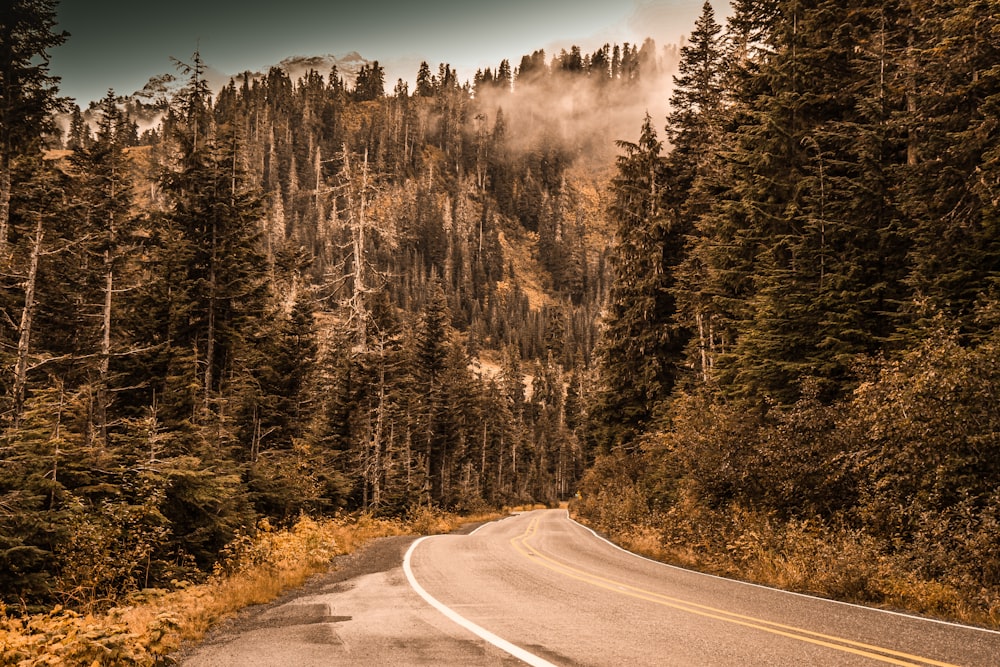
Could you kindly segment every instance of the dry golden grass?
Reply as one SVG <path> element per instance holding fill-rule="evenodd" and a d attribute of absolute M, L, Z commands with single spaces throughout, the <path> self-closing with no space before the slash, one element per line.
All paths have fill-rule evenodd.
<path fill-rule="evenodd" d="M 549 507 L 547 505 L 540 503 L 534 503 L 532 504 L 526 504 L 512 507 L 508 510 L 511 512 L 525 512 L 542 509 L 546 509 Z"/>
<path fill-rule="evenodd" d="M 515 225 L 500 233 L 499 238 L 504 258 L 513 266 L 517 284 L 528 299 L 530 308 L 536 310 L 548 305 L 553 305 L 554 302 L 547 289 L 545 282 L 546 273 L 537 259 L 537 252 L 532 251 L 538 246 L 538 236 L 536 232 L 528 231 Z M 502 295 L 510 291 L 513 286 L 509 280 L 497 282 L 497 292 Z"/>
<path fill-rule="evenodd" d="M 625 534 L 621 535 L 619 544 L 628 550 L 641 555 L 658 560 L 663 560 L 670 555 L 663 545 L 658 533 L 652 529 L 647 527 L 638 527 L 633 530 Z"/>
<path fill-rule="evenodd" d="M 379 519 L 364 515 L 346 519 L 326 520 L 300 519 L 292 528 L 275 531 L 263 522 L 256 536 L 235 540 L 222 563 L 206 583 L 195 585 L 179 583 L 174 591 L 148 590 L 133 596 L 121 606 L 99 615 L 85 615 L 61 608 L 28 617 L 9 616 L 0 607 L 0 666 L 83 665 L 94 667 L 118 665 L 153 665 L 185 643 L 200 640 L 211 626 L 247 606 L 269 602 L 288 590 L 301 586 L 309 577 L 329 570 L 333 557 L 358 550 L 375 538 L 408 534 L 432 534 L 452 531 L 464 523 L 490 520 L 501 516 L 498 512 L 462 516 L 421 508 L 407 521 Z"/>
<path fill-rule="evenodd" d="M 631 551 L 664 562 L 700 571 L 828 598 L 860 603 L 987 627 L 1000 628 L 1000 598 L 995 591 L 963 591 L 946 583 L 921 578 L 913 572 L 913 563 L 898 555 L 887 555 L 879 542 L 862 533 L 805 522 L 778 522 L 769 517 L 737 508 L 711 515 L 698 508 L 686 508 L 691 514 L 663 515 L 652 518 L 645 524 L 591 520 L 574 512 L 574 518 L 608 535 L 614 542 Z"/>
<path fill-rule="evenodd" d="M 49 161 L 57 161 L 68 157 L 72 155 L 74 151 L 62 149 L 45 150 L 43 154 L 43 159 Z"/>

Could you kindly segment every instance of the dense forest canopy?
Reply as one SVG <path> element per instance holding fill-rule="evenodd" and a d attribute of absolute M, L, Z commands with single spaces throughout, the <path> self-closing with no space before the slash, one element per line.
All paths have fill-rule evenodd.
<path fill-rule="evenodd" d="M 55 0 L 15 0 L 4 13 L 0 196 L 0 594 L 24 606 L 107 601 L 136 588 L 201 576 L 235 536 L 253 531 L 256 523 L 351 510 L 402 515 L 422 505 L 464 510 L 530 501 L 553 503 L 578 495 L 577 511 L 608 531 L 646 529 L 678 561 L 698 547 L 741 564 L 745 534 L 839 539 L 874 564 L 958 591 L 964 605 L 996 610 L 1000 580 L 995 537 L 1000 508 L 998 355 L 1000 15 L 996 0 L 961 2 L 735 0 L 723 26 L 708 3 L 680 49 L 644 43 L 526 54 L 462 81 L 449 64 L 420 64 L 414 84 L 388 82 L 378 61 L 364 61 L 356 71 L 246 72 L 215 92 L 198 52 L 133 96 L 108 95 L 85 111 L 62 101 L 45 59 L 67 36 L 55 32 Z M 830 583 L 824 593 L 883 602 L 890 595 L 867 574 Z M 650 99 L 668 102 L 666 117 L 652 117 Z"/>

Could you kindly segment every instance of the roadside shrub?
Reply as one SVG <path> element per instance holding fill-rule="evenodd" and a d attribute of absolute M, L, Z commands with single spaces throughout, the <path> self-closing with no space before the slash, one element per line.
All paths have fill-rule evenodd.
<path fill-rule="evenodd" d="M 599 458 L 581 486 L 583 497 L 572 505 L 578 515 L 625 545 L 636 544 L 647 554 L 679 565 L 835 598 L 883 605 L 974 622 L 1000 624 L 1000 552 L 996 547 L 1000 526 L 1000 332 L 985 340 L 969 341 L 939 325 L 924 342 L 892 359 L 873 359 L 859 366 L 857 389 L 836 403 L 825 403 L 806 378 L 801 399 L 792 406 L 771 406 L 767 413 L 748 405 L 686 395 L 676 397 L 658 433 L 645 436 L 640 455 Z"/>

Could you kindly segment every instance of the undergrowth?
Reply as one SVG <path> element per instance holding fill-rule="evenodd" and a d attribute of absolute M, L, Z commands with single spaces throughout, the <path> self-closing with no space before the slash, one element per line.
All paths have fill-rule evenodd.
<path fill-rule="evenodd" d="M 664 511 L 637 513 L 639 502 L 627 493 L 613 500 L 609 494 L 596 502 L 577 502 L 570 508 L 575 518 L 606 535 L 624 548 L 662 562 L 712 574 L 826 598 L 909 612 L 974 625 L 1000 629 L 1000 590 L 974 585 L 961 586 L 949 581 L 923 575 L 919 554 L 899 549 L 860 530 L 846 526 L 830 525 L 819 521 L 779 520 L 768 514 L 735 505 L 718 509 L 710 509 L 690 498 Z"/>
<path fill-rule="evenodd" d="M 376 518 L 364 515 L 345 518 L 317 520 L 302 516 L 290 529 L 274 530 L 263 521 L 254 536 L 242 536 L 230 544 L 211 577 L 204 583 L 175 582 L 172 590 L 148 589 L 135 593 L 105 613 L 83 613 L 59 606 L 44 614 L 18 615 L 0 607 L 0 666 L 35 667 L 51 665 L 81 665 L 92 667 L 127 665 L 139 667 L 172 664 L 169 655 L 184 643 L 197 641 L 214 624 L 245 607 L 270 601 L 285 591 L 302 585 L 310 576 L 330 570 L 332 558 L 357 550 L 375 538 L 408 534 L 431 534 L 449 532 L 463 523 L 496 518 L 496 513 L 464 517 L 421 507 L 406 520 Z"/>

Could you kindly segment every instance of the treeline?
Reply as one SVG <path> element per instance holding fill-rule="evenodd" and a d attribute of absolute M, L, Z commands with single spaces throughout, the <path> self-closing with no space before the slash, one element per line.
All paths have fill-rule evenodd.
<path fill-rule="evenodd" d="M 300 515 L 357 510 L 401 516 L 421 506 L 466 509 L 530 501 L 555 502 L 573 493 L 587 457 L 577 433 L 584 425 L 596 315 L 606 295 L 605 247 L 590 234 L 602 224 L 589 182 L 571 173 L 582 147 L 558 113 L 540 114 L 526 77 L 550 90 L 560 81 L 599 79 L 604 104 L 627 105 L 642 68 L 643 50 L 615 47 L 581 59 L 577 48 L 547 64 L 539 51 L 511 74 L 513 91 L 478 75 L 475 84 L 461 84 L 450 66 L 421 67 L 413 95 L 400 80 L 389 95 L 378 62 L 365 64 L 351 85 L 335 70 L 291 80 L 282 69 L 237 78 L 213 97 L 199 55 L 178 64 L 182 87 L 170 93 L 168 76 L 151 81 L 152 101 L 109 95 L 87 113 L 63 107 L 46 55 L 68 37 L 55 31 L 55 0 L 15 0 L 0 26 L 3 53 L 0 235 L 0 598 L 20 609 L 111 604 L 129 591 L 204 577 L 233 538 L 251 532 L 260 519 L 288 523 Z M 67 113 L 70 129 L 63 139 L 54 122 L 56 113 Z M 160 122 L 140 132 L 136 118 L 155 113 Z"/>
<path fill-rule="evenodd" d="M 623 142 L 613 191 L 620 243 L 611 261 L 617 272 L 600 350 L 600 389 L 592 410 L 594 445 L 604 453 L 584 484 L 582 511 L 609 530 L 646 530 L 669 557 L 726 571 L 764 576 L 798 568 L 788 585 L 828 594 L 989 619 L 1000 601 L 1000 564 L 995 547 L 1000 504 L 1000 436 L 997 361 L 997 279 L 1000 274 L 997 105 L 1000 100 L 998 15 L 996 2 L 858 2 L 737 0 L 723 29 L 707 2 L 682 53 L 663 142 L 648 116 L 637 142 Z"/>
<path fill-rule="evenodd" d="M 547 63 L 545 50 L 536 50 L 532 54 L 523 56 L 518 67 L 512 71 L 508 60 L 503 60 L 496 69 L 477 70 L 473 80 L 474 91 L 478 94 L 493 88 L 503 91 L 511 90 L 516 80 L 519 87 L 557 76 L 578 76 L 593 80 L 599 86 L 610 84 L 631 84 L 637 81 L 642 73 L 655 76 L 660 65 L 654 41 L 648 38 L 641 47 L 626 42 L 622 46 L 606 44 L 590 54 L 584 54 L 579 46 L 572 46 L 569 51 L 563 49 Z M 422 92 L 421 81 L 426 81 L 430 71 L 422 67 L 418 74 L 417 85 L 418 95 Z"/>

